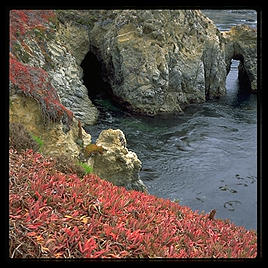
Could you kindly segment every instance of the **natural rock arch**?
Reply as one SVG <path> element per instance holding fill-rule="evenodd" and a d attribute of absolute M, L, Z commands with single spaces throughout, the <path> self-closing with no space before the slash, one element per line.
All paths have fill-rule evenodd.
<path fill-rule="evenodd" d="M 72 14 L 71 25 L 68 11 L 66 22 L 70 29 L 68 32 L 76 33 L 75 26 L 88 32 L 81 37 L 81 42 L 70 47 L 71 52 L 77 60 L 77 64 L 83 67 L 82 76 L 84 71 L 84 80 L 89 79 L 87 86 L 88 90 L 94 94 L 107 82 L 106 90 L 115 101 L 132 111 L 149 115 L 155 115 L 161 113 L 177 113 L 183 112 L 185 106 L 190 103 L 198 103 L 225 95 L 225 81 L 230 68 L 231 59 L 240 59 L 239 74 L 240 83 L 244 82 L 254 93 L 257 89 L 256 30 L 244 25 L 234 27 L 228 32 L 220 32 L 212 22 L 199 11 L 180 10 L 163 12 L 159 10 L 150 11 L 126 10 L 117 10 L 112 12 L 107 11 L 94 14 L 94 20 L 91 21 L 93 15 L 88 10 L 84 15 L 84 20 L 79 19 Z M 85 28 L 80 25 L 87 21 Z M 93 84 L 99 76 L 97 85 Z M 73 22 L 78 19 L 78 24 Z M 173 18 L 171 23 L 169 17 Z M 83 49 L 78 49 L 79 45 Z"/>
<path fill-rule="evenodd" d="M 231 28 L 230 32 L 224 32 L 223 35 L 226 41 L 225 52 L 226 70 L 228 75 L 230 68 L 232 59 L 241 61 L 238 68 L 238 77 L 241 90 L 242 89 L 250 91 L 255 94 L 257 90 L 257 32 L 255 31 L 257 30 L 245 25 L 239 25 Z"/>

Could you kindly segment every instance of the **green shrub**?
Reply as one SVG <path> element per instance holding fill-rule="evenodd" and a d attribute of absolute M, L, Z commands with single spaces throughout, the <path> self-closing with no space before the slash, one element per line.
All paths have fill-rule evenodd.
<path fill-rule="evenodd" d="M 32 151 L 37 151 L 39 148 L 39 144 L 34 140 L 30 134 L 25 128 L 22 124 L 18 123 L 10 123 L 9 126 L 9 146 L 14 148 L 15 149 L 19 152 L 23 150 L 30 149 L 34 150 Z"/>
<path fill-rule="evenodd" d="M 32 134 L 31 135 L 31 136 L 35 142 L 39 145 L 39 150 L 42 151 L 43 144 L 44 144 L 43 140 L 39 137 Z"/>
<path fill-rule="evenodd" d="M 93 170 L 94 169 L 85 163 L 80 162 L 79 164 L 84 170 L 86 175 L 90 173 L 92 173 Z"/>

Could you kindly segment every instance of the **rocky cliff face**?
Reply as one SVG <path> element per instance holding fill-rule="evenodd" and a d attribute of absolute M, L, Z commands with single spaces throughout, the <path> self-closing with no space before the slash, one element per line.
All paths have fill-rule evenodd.
<path fill-rule="evenodd" d="M 61 11 L 59 16 L 63 22 L 70 20 L 87 27 L 89 36 L 89 51 L 94 54 L 102 65 L 103 80 L 109 83 L 111 88 L 110 93 L 117 101 L 130 110 L 141 113 L 151 115 L 162 113 L 171 113 L 182 112 L 185 106 L 190 103 L 204 102 L 205 100 L 220 97 L 226 93 L 225 83 L 230 64 L 232 58 L 243 58 L 240 68 L 240 75 L 241 81 L 250 78 L 253 90 L 256 86 L 256 36 L 252 31 L 239 26 L 233 29 L 228 33 L 221 33 L 210 20 L 197 10 L 96 10 L 94 11 Z M 250 44 L 246 43 L 250 39 Z"/>
<path fill-rule="evenodd" d="M 56 106 L 61 110 L 65 108 L 73 113 L 77 119 L 81 120 L 85 124 L 93 124 L 97 121 L 98 111 L 88 97 L 87 90 L 81 79 L 82 75 L 82 70 L 79 64 L 88 51 L 89 41 L 86 29 L 80 25 L 75 25 L 71 23 L 62 25 L 58 20 L 55 12 L 51 11 L 26 10 L 14 11 L 10 12 L 10 29 L 11 39 L 10 41 L 11 55 L 10 73 L 15 75 L 11 77 L 11 82 L 16 86 L 18 90 L 28 94 L 35 98 L 39 103 L 43 103 L 44 96 L 48 96 L 46 106 Z M 28 83 L 34 76 L 38 77 L 40 84 L 39 87 L 43 89 L 38 91 L 35 84 Z M 26 77 L 29 81 L 24 81 L 28 85 L 26 91 L 22 84 L 21 79 L 25 80 Z M 52 109 L 50 109 L 49 116 L 54 118 Z M 43 104 L 43 112 L 48 110 Z M 20 76 L 19 79 L 15 76 L 19 72 Z M 47 83 L 45 86 L 40 83 Z M 79 54 L 77 51 L 79 45 Z"/>
<path fill-rule="evenodd" d="M 225 80 L 226 76 L 222 35 L 212 22 L 199 11 L 193 10 L 116 10 L 106 12 L 102 19 L 96 23 L 90 32 L 91 50 L 103 62 L 105 78 L 109 81 L 112 89 L 112 94 L 117 97 L 119 101 L 131 110 L 152 115 L 163 113 L 181 112 L 185 105 L 194 102 L 203 102 L 207 99 L 225 94 Z"/>
<path fill-rule="evenodd" d="M 98 117 L 98 111 L 89 98 L 87 89 L 83 82 L 83 71 L 80 66 L 87 53 L 93 53 L 101 63 L 103 80 L 109 84 L 111 96 L 131 111 L 152 115 L 163 113 L 177 113 L 182 112 L 186 104 L 203 102 L 207 99 L 218 97 L 225 94 L 225 81 L 231 59 L 236 57 L 242 61 L 239 70 L 240 81 L 248 78 L 252 89 L 256 91 L 256 32 L 244 26 L 234 28 L 228 33 L 221 33 L 207 17 L 197 10 L 63 10 L 56 11 L 35 10 L 11 10 L 10 15 L 10 100 L 12 104 L 10 108 L 10 121 L 23 123 L 31 131 L 46 141 L 45 151 L 57 154 L 65 153 L 77 157 L 81 152 L 81 144 L 77 142 L 79 130 L 77 119 L 85 125 L 94 124 Z M 140 164 L 136 155 L 120 145 L 109 144 L 101 138 L 107 134 L 102 134 L 97 142 L 111 148 L 102 157 L 94 160 L 94 169 L 102 176 L 127 187 L 140 187 L 139 176 Z M 92 138 L 83 131 L 84 145 L 89 144 Z M 102 169 L 109 165 L 108 174 Z"/>

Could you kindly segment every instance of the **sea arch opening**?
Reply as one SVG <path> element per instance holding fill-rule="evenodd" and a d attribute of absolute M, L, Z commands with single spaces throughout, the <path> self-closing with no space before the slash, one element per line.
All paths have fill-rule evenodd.
<path fill-rule="evenodd" d="M 83 70 L 83 75 L 82 79 L 84 84 L 88 90 L 88 95 L 91 100 L 97 107 L 101 111 L 105 111 L 109 110 L 116 111 L 122 110 L 127 111 L 131 110 L 130 108 L 130 104 L 120 97 L 114 94 L 111 83 L 113 83 L 113 86 L 121 83 L 120 77 L 119 75 L 116 79 L 115 76 L 114 66 L 111 59 L 110 62 L 106 63 L 98 56 L 99 51 L 93 47 L 86 55 L 80 65 Z M 119 81 L 117 80 L 119 76 Z"/>
<path fill-rule="evenodd" d="M 251 90 L 251 82 L 249 77 L 248 72 L 245 67 L 244 61 L 244 57 L 242 54 L 238 53 L 239 54 L 233 54 L 232 58 L 230 59 L 229 64 L 227 67 L 227 74 L 226 81 L 228 77 L 229 74 L 230 76 L 230 71 L 232 67 L 235 68 L 237 67 L 237 76 L 239 84 L 239 90 L 240 92 L 249 93 Z"/>
<path fill-rule="evenodd" d="M 230 60 L 230 64 L 227 71 L 226 82 L 226 91 L 227 89 L 225 100 L 235 106 L 239 106 L 245 101 L 249 99 L 252 92 L 251 91 L 251 83 L 249 78 L 244 67 L 244 59 L 242 55 L 236 55 Z"/>

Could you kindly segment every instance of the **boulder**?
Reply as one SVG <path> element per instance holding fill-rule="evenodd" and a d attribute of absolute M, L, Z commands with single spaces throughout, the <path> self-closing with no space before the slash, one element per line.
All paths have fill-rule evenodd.
<path fill-rule="evenodd" d="M 113 183 L 118 186 L 123 186 L 128 189 L 132 189 L 142 191 L 146 191 L 146 187 L 140 179 L 139 174 L 142 165 L 140 161 L 135 153 L 127 149 L 127 144 L 125 136 L 123 132 L 118 129 L 115 130 L 111 129 L 101 131 L 96 143 L 97 146 L 101 146 L 103 149 L 101 154 L 97 154 L 92 157 L 93 168 L 93 172 L 100 177 Z"/>

